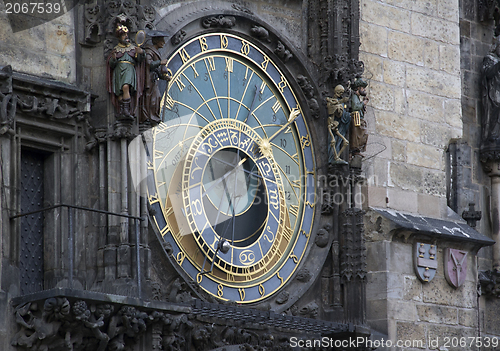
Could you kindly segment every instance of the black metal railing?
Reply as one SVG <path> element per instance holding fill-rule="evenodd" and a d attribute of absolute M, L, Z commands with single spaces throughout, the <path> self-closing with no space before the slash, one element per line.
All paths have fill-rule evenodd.
<path fill-rule="evenodd" d="M 129 218 L 134 220 L 135 228 L 136 263 L 137 286 L 139 299 L 142 299 L 142 283 L 141 276 L 140 253 L 140 234 L 139 221 L 145 220 L 145 218 L 119 213 L 95 209 L 79 206 L 64 204 L 58 204 L 34 211 L 27 212 L 15 215 L 10 217 L 11 220 L 22 217 L 51 210 L 62 207 L 66 207 L 68 210 L 68 287 L 73 288 L 74 251 L 74 210 L 79 210 L 109 215 Z"/>

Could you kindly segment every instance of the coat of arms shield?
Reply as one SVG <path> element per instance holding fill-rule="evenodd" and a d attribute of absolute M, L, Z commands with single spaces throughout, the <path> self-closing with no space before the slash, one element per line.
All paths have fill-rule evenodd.
<path fill-rule="evenodd" d="M 457 288 L 461 286 L 465 281 L 466 276 L 467 272 L 467 258 L 468 252 L 462 250 L 447 248 L 444 255 L 444 263 L 445 277 L 447 281 L 452 287 Z"/>
<path fill-rule="evenodd" d="M 416 242 L 414 248 L 414 266 L 417 277 L 423 282 L 427 282 L 431 281 L 434 277 L 436 273 L 437 269 L 437 262 L 436 258 L 437 250 L 437 245 L 431 244 Z"/>

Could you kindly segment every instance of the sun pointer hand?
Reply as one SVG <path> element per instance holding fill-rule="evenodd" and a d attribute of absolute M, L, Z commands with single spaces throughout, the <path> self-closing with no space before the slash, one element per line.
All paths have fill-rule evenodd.
<path fill-rule="evenodd" d="M 266 138 L 263 138 L 261 142 L 258 146 L 260 151 L 264 157 L 271 157 L 272 155 L 272 150 L 271 143 L 273 139 L 277 137 L 280 133 L 284 131 L 289 125 L 293 123 L 300 114 L 300 110 L 297 108 L 295 108 L 291 110 L 289 117 L 286 123 L 276 132 L 270 137 Z"/>

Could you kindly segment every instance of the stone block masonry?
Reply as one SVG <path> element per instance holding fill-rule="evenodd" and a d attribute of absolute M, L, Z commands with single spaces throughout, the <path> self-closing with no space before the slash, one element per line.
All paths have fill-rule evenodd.
<path fill-rule="evenodd" d="M 35 75 L 41 75 L 71 84 L 76 82 L 75 41 L 74 19 L 72 10 L 63 15 L 41 25 L 16 32 L 13 31 L 6 13 L 5 2 L 1 2 L 0 7 L 0 49 L 0 66 L 11 65 L 14 71 Z"/>
<path fill-rule="evenodd" d="M 368 184 L 368 206 L 381 207 L 433 217 L 444 218 L 447 214 L 447 153 L 450 143 L 456 143 L 470 131 L 465 130 L 462 116 L 464 83 L 461 68 L 474 66 L 472 39 L 460 37 L 465 26 L 471 31 L 472 24 L 459 20 L 460 9 L 458 0 L 402 0 L 360 0 L 361 15 L 360 32 L 361 38 L 360 59 L 365 62 L 365 75 L 370 83 L 368 90 L 370 101 L 367 119 L 372 140 L 383 144 L 391 152 L 372 153 L 363 164 L 367 179 L 374 175 L 380 182 Z M 368 274 L 367 297 L 368 324 L 377 332 L 392 340 L 422 340 L 423 344 L 410 350 L 437 349 L 429 341 L 439 338 L 443 347 L 443 337 L 477 336 L 479 315 L 476 282 L 475 255 L 469 255 L 467 277 L 463 286 L 454 290 L 444 277 L 443 248 L 438 246 L 438 268 L 435 278 L 426 284 L 418 280 L 413 270 L 413 242 L 397 239 L 382 225 L 380 229 L 367 234 L 367 258 Z M 477 98 L 476 75 L 470 72 L 467 86 L 470 93 L 467 110 L 477 112 Z M 461 59 L 461 42 L 470 48 Z M 465 175 L 469 184 L 472 180 L 472 171 Z M 477 191 L 472 185 L 468 191 Z M 459 350 L 475 350 L 466 347 Z M 476 115 L 471 120 L 477 121 Z"/>
<path fill-rule="evenodd" d="M 366 177 L 370 177 L 375 169 L 371 164 L 383 161 L 386 167 L 378 167 L 379 178 L 388 180 L 387 184 L 373 184 L 369 186 L 386 188 L 386 206 L 398 210 L 417 212 L 423 205 L 421 195 L 432 196 L 425 198 L 431 208 L 425 212 L 437 218 L 446 214 L 446 187 L 445 152 L 450 142 L 463 136 L 461 107 L 460 42 L 459 8 L 457 1 L 389 1 L 361 0 L 360 5 L 361 15 L 360 32 L 361 38 L 360 59 L 365 62 L 365 75 L 370 81 L 368 92 L 370 100 L 367 121 L 373 134 L 384 136 L 383 142 L 398 146 L 392 148 L 392 154 L 381 153 L 365 162 Z M 372 197 L 384 193 L 380 191 L 369 191 L 368 205 L 381 204 L 381 200 Z"/>

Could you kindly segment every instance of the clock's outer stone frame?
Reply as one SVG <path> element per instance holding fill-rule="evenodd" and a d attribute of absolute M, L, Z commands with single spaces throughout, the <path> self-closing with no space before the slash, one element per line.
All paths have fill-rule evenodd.
<path fill-rule="evenodd" d="M 180 38 L 180 42 L 168 39 L 161 53 L 168 58 L 176 49 L 189 39 L 203 34 L 215 32 L 225 32 L 237 35 L 255 44 L 262 50 L 275 62 L 287 79 L 290 85 L 303 109 L 304 118 L 308 126 L 314 151 L 317 180 L 326 177 L 328 166 L 326 124 L 326 108 L 321 104 L 310 106 L 312 94 L 315 102 L 320 101 L 321 96 L 315 83 L 306 67 L 309 63 L 308 59 L 287 40 L 286 35 L 280 33 L 267 23 L 248 11 L 242 11 L 226 2 L 212 1 L 205 1 L 187 4 L 175 10 L 158 20 L 156 28 L 167 32 L 173 37 Z M 328 244 L 321 247 L 314 244 L 317 231 L 327 224 L 327 220 L 321 216 L 321 187 L 317 186 L 316 202 L 313 226 L 310 235 L 308 247 L 299 266 L 290 280 L 276 293 L 262 301 L 247 306 L 252 307 L 270 309 L 277 312 L 281 312 L 289 308 L 311 288 L 316 280 L 320 278 L 322 269 L 331 247 L 332 237 L 329 238 Z M 171 265 L 193 289 L 198 298 L 210 301 L 214 298 L 200 289 L 196 289 L 196 284 L 188 277 L 169 254 L 163 249 Z M 220 26 L 205 28 L 202 20 L 221 17 L 234 17 L 234 26 L 229 28 Z M 274 53 L 280 41 L 292 55 L 286 62 Z M 153 260 L 156 269 L 166 274 L 172 274 L 170 267 L 164 267 L 165 261 L 161 259 Z M 252 34 L 252 28 L 262 27 L 268 32 L 267 36 Z M 308 90 L 304 91 L 298 83 L 298 78 L 308 80 Z M 295 279 L 299 273 L 305 273 L 310 279 Z M 160 246 L 163 239 L 159 235 L 158 242 Z M 281 292 L 287 292 L 285 300 Z"/>

